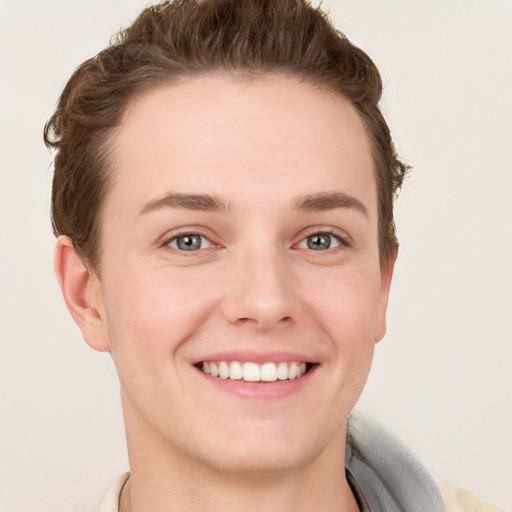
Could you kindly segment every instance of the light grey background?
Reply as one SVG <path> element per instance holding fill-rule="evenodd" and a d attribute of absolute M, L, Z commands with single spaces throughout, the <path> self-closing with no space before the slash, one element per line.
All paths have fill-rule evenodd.
<path fill-rule="evenodd" d="M 388 334 L 378 347 L 373 371 L 359 407 L 383 421 L 431 467 L 488 501 L 512 511 L 512 338 L 511 329 L 512 307 L 512 97 L 512 2 L 508 0 L 455 1 L 332 0 L 324 2 L 345 32 L 374 58 L 382 71 L 386 86 L 384 105 L 400 154 L 415 167 L 398 203 L 397 214 L 401 250 L 392 291 Z M 108 355 L 93 352 L 85 344 L 66 311 L 52 269 L 53 240 L 48 219 L 51 159 L 42 142 L 42 130 L 68 77 L 78 64 L 101 49 L 120 26 L 129 22 L 145 2 L 137 0 L 0 0 L 0 226 L 1 232 L 0 271 L 0 510 L 30 512 L 94 511 L 111 481 L 127 468 L 116 374 Z"/>

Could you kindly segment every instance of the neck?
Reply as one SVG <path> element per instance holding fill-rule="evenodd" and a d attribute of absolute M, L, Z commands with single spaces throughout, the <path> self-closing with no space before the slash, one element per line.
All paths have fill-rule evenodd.
<path fill-rule="evenodd" d="M 285 512 L 309 512 L 314 509 L 329 512 L 359 512 L 358 506 L 343 473 L 336 473 L 337 480 L 329 479 L 308 478 L 309 471 L 303 470 L 284 475 L 274 475 L 246 477 L 230 474 L 219 474 L 209 478 L 204 475 L 190 475 L 184 472 L 174 472 L 170 475 L 152 475 L 158 478 L 148 481 L 148 473 L 132 473 L 121 495 L 119 512 L 146 512 L 158 510 L 164 512 L 219 512 L 229 510 L 243 510 L 249 512 L 258 512 L 262 510 L 279 510 Z"/>
<path fill-rule="evenodd" d="M 313 510 L 331 512 L 358 512 L 358 507 L 345 476 L 344 466 L 346 426 L 337 431 L 321 452 L 311 459 L 285 471 L 230 471 L 211 467 L 175 449 L 168 441 L 155 434 L 151 435 L 145 427 L 135 420 L 127 423 L 127 440 L 131 471 L 130 478 L 121 495 L 119 512 L 223 512 L 227 510 L 243 510 L 247 512 L 258 512 L 262 510 L 278 510 L 282 512 L 309 512 Z"/>

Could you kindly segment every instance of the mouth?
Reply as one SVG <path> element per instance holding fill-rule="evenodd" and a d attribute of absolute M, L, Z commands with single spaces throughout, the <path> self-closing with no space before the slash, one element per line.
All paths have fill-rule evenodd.
<path fill-rule="evenodd" d="M 278 381 L 283 381 L 301 379 L 317 364 L 293 361 L 269 362 L 261 364 L 253 362 L 227 361 L 202 361 L 195 365 L 201 372 L 214 378 L 247 382 L 253 382 L 270 383 Z"/>

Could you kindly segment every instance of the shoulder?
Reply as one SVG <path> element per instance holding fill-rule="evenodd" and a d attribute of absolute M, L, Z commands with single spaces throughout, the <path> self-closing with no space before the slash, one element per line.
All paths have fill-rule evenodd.
<path fill-rule="evenodd" d="M 504 510 L 489 504 L 481 501 L 468 490 L 454 486 L 445 478 L 438 474 L 434 473 L 434 477 L 442 494 L 446 508 L 446 512 L 505 512 Z"/>
<path fill-rule="evenodd" d="M 377 421 L 358 411 L 352 411 L 348 423 L 345 468 L 352 477 L 366 502 L 368 510 L 375 511 L 383 510 L 394 511 L 406 510 L 410 512 L 445 512 L 443 499 L 436 483 L 426 468 L 401 442 Z"/>
<path fill-rule="evenodd" d="M 430 472 L 424 466 L 394 435 L 372 418 L 354 411 L 349 419 L 345 465 L 366 501 L 370 510 L 406 510 L 410 512 L 505 512 L 505 511 L 481 501 L 468 491 L 454 486 L 441 476 Z"/>
<path fill-rule="evenodd" d="M 123 487 L 127 481 L 129 477 L 129 472 L 123 474 L 113 483 L 104 499 L 103 500 L 97 512 L 118 512 L 118 507 L 120 494 Z"/>

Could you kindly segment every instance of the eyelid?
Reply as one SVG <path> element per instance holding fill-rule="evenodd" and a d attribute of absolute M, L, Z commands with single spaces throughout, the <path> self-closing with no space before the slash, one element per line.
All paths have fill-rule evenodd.
<path fill-rule="evenodd" d="M 166 245 L 180 252 L 197 252 L 209 248 L 213 246 L 212 242 L 206 237 L 202 235 L 195 233 L 190 233 L 188 234 L 175 236 L 169 240 L 169 241 Z M 191 237 L 191 236 L 198 237 L 201 241 L 201 246 L 202 244 L 202 240 L 206 241 L 208 245 L 207 247 L 200 247 L 196 249 L 188 251 L 179 247 L 178 246 L 178 241 L 180 238 Z M 176 246 L 172 245 L 176 242 Z"/>
<path fill-rule="evenodd" d="M 215 241 L 215 235 L 209 230 L 200 226 L 184 226 L 169 231 L 159 239 L 158 244 L 161 247 L 166 247 L 181 252 L 187 252 L 170 247 L 171 242 L 180 237 L 191 235 L 196 235 L 208 240 L 210 246 L 196 251 L 190 251 L 191 253 L 198 252 L 208 249 L 221 246 L 221 244 Z"/>
<path fill-rule="evenodd" d="M 196 235 L 204 238 L 209 241 L 210 246 L 200 250 L 191 252 L 199 252 L 208 249 L 218 247 L 222 247 L 222 244 L 217 241 L 215 234 L 208 229 L 202 226 L 184 226 L 169 231 L 159 239 L 158 244 L 161 247 L 168 247 L 171 242 L 177 238 L 188 235 Z M 329 226 L 316 225 L 308 227 L 301 231 L 297 237 L 298 241 L 293 244 L 295 248 L 309 237 L 318 234 L 322 234 L 329 235 L 335 238 L 339 241 L 340 245 L 331 249 L 335 250 L 341 247 L 348 247 L 352 245 L 352 239 L 347 233 L 339 229 Z M 175 249 L 180 252 L 187 252 L 177 249 Z M 318 252 L 328 252 L 329 250 Z"/>
<path fill-rule="evenodd" d="M 315 235 L 327 235 L 331 236 L 339 241 L 339 246 L 333 247 L 332 250 L 340 249 L 338 247 L 348 247 L 352 245 L 352 240 L 348 234 L 341 230 L 335 228 L 331 226 L 325 226 L 317 225 L 315 226 L 311 226 L 307 228 L 300 233 L 300 238 L 298 242 L 293 245 L 296 246 L 303 242 L 309 237 Z M 318 252 L 327 252 L 331 249 L 327 250 Z"/>

